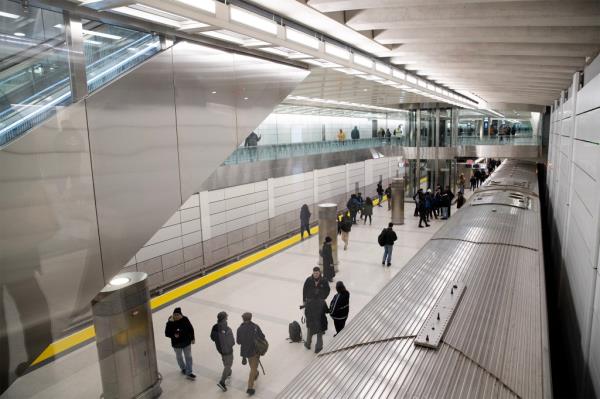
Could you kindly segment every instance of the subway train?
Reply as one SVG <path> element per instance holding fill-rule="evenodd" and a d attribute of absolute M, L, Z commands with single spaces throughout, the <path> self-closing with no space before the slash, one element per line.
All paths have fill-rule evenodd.
<path fill-rule="evenodd" d="M 279 394 L 280 398 L 552 398 L 552 393 L 539 192 L 535 162 L 505 160 L 488 179 L 403 268 L 347 325 L 343 331 Z"/>

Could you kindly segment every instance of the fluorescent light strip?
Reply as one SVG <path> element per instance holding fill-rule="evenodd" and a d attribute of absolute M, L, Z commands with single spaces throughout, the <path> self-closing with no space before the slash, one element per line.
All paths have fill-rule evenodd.
<path fill-rule="evenodd" d="M 20 18 L 20 16 L 15 14 L 5 12 L 1 11 L 0 12 L 0 17 L 3 17 L 12 19 L 16 19 Z"/>
<path fill-rule="evenodd" d="M 406 78 L 406 73 L 401 71 L 397 69 L 393 69 L 392 71 L 392 75 L 397 78 L 403 80 L 407 79 Z"/>
<path fill-rule="evenodd" d="M 303 59 L 302 61 L 310 64 L 325 68 L 339 68 L 342 66 L 341 65 L 333 63 L 323 59 Z M 360 76 L 362 75 L 357 75 Z"/>
<path fill-rule="evenodd" d="M 406 74 L 406 80 L 410 83 L 417 84 L 417 79 L 414 75 Z"/>
<path fill-rule="evenodd" d="M 380 72 L 387 74 L 391 74 L 391 68 L 388 66 L 384 64 L 376 62 L 375 65 L 375 69 Z"/>
<path fill-rule="evenodd" d="M 325 52 L 338 58 L 346 60 L 350 60 L 350 55 L 351 55 L 350 51 L 330 43 L 326 42 L 325 45 Z"/>
<path fill-rule="evenodd" d="M 236 7 L 230 6 L 230 19 L 235 22 L 275 35 L 277 34 L 277 23 L 266 18 L 260 16 L 248 11 Z"/>
<path fill-rule="evenodd" d="M 146 20 L 173 27 L 178 28 L 180 27 L 180 22 L 178 21 L 161 16 L 153 14 L 149 12 L 139 10 L 128 7 L 118 7 L 110 10 L 118 13 Z"/>
<path fill-rule="evenodd" d="M 320 45 L 320 40 L 317 38 L 296 30 L 286 27 L 286 39 L 314 49 L 318 50 Z"/>
<path fill-rule="evenodd" d="M 216 14 L 216 8 L 215 1 L 213 0 L 176 0 L 176 1 L 202 10 L 208 12 L 212 14 Z"/>
<path fill-rule="evenodd" d="M 372 109 L 385 111 L 398 112 L 402 110 L 392 108 L 382 107 L 365 104 L 354 103 L 350 102 L 333 100 L 328 100 L 317 98 L 312 98 L 301 96 L 296 96 L 290 95 L 285 99 L 300 101 L 304 101 L 320 103 L 329 104 L 333 104 L 349 106 Z"/>
<path fill-rule="evenodd" d="M 82 32 L 87 35 L 101 37 L 113 40 L 118 40 L 122 38 L 121 36 L 95 31 L 94 31 L 83 29 Z"/>
<path fill-rule="evenodd" d="M 353 56 L 353 62 L 357 64 L 368 68 L 372 68 L 373 66 L 373 60 L 364 56 L 355 53 Z"/>
<path fill-rule="evenodd" d="M 367 73 L 351 68 L 337 68 L 334 70 L 350 75 L 362 75 Z"/>

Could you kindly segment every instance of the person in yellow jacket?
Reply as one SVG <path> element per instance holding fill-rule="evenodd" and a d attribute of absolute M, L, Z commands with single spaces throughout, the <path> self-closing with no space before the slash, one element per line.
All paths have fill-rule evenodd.
<path fill-rule="evenodd" d="M 342 129 L 339 129 L 337 136 L 338 141 L 342 143 L 345 141 L 346 137 L 346 135 Z"/>

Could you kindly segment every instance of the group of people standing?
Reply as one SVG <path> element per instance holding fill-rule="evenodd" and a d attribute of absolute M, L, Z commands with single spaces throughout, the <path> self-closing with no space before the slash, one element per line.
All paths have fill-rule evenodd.
<path fill-rule="evenodd" d="M 430 188 L 425 191 L 420 187 L 413 197 L 415 204 L 414 216 L 419 218 L 419 227 L 429 227 L 429 223 L 433 218 L 438 219 L 438 217 L 442 220 L 448 219 L 451 215 L 451 205 L 455 196 L 448 185 L 443 192 L 439 184 L 433 194 Z M 459 192 L 459 197 L 465 198 Z"/>

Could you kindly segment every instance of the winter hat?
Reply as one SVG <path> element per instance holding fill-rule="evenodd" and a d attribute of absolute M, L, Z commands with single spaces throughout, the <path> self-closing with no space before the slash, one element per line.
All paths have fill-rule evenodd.
<path fill-rule="evenodd" d="M 177 314 L 182 315 L 182 312 L 180 307 L 178 307 L 174 309 L 173 314 Z"/>
<path fill-rule="evenodd" d="M 226 312 L 222 311 L 220 312 L 219 312 L 217 316 L 217 320 L 220 322 L 226 319 L 228 315 L 227 314 Z"/>

